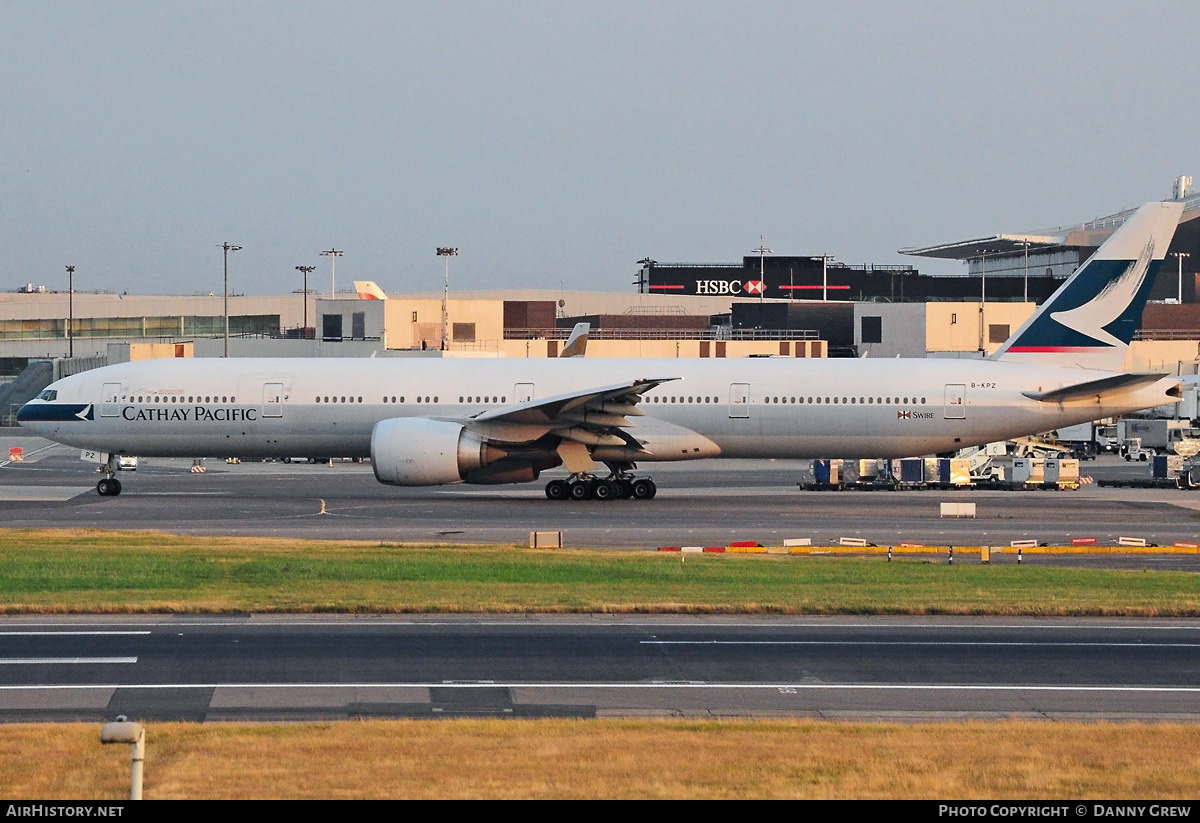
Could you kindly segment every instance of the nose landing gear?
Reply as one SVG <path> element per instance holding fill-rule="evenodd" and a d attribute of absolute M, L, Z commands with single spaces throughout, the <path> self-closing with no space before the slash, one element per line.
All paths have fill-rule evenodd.
<path fill-rule="evenodd" d="M 100 471 L 104 472 L 104 477 L 98 481 L 96 488 L 99 496 L 116 496 L 120 494 L 122 489 L 122 484 L 115 476 L 117 456 L 110 454 L 106 462 L 101 466 Z"/>

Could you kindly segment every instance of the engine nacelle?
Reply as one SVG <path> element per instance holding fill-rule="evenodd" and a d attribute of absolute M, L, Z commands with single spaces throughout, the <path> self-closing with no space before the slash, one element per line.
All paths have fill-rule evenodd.
<path fill-rule="evenodd" d="M 385 484 L 403 486 L 423 486 L 459 483 L 470 473 L 503 458 L 506 453 L 489 445 L 479 436 L 466 430 L 461 424 L 424 418 L 393 418 L 376 423 L 372 433 L 371 450 L 373 469 L 378 481 Z"/>

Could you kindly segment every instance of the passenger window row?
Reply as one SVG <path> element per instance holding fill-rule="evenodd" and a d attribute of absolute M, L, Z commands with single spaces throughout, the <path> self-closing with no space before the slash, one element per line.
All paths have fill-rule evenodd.
<path fill-rule="evenodd" d="M 121 402 L 140 403 L 231 403 L 236 402 L 236 396 L 193 396 L 171 395 L 164 396 L 150 395 L 121 395 Z"/>
<path fill-rule="evenodd" d="M 665 396 L 661 397 L 655 396 L 648 396 L 649 403 L 658 403 L 674 404 L 683 403 L 698 403 L 703 404 L 716 403 L 720 402 L 719 397 L 713 396 Z"/>
<path fill-rule="evenodd" d="M 869 397 L 823 397 L 804 397 L 770 396 L 763 399 L 766 404 L 785 404 L 789 403 L 812 404 L 877 405 L 908 405 L 915 404 L 922 405 L 927 403 L 926 397 Z"/>

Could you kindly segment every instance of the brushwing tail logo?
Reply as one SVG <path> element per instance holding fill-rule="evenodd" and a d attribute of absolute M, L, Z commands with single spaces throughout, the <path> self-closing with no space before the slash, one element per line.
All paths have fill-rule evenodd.
<path fill-rule="evenodd" d="M 1050 318 L 1066 327 L 1106 345 L 1120 347 L 1126 344 L 1104 328 L 1121 316 L 1139 293 L 1146 278 L 1154 250 L 1154 241 L 1151 237 L 1136 260 L 1131 262 L 1123 273 L 1109 283 L 1091 300 L 1073 309 L 1051 312 Z"/>

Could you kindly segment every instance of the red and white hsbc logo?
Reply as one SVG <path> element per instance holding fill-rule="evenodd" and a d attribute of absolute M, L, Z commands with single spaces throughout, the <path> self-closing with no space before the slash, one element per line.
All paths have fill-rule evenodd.
<path fill-rule="evenodd" d="M 731 280 L 720 280 L 710 279 L 710 280 L 697 280 L 697 294 L 704 295 L 736 295 L 741 293 L 742 289 L 742 285 L 739 281 Z"/>
<path fill-rule="evenodd" d="M 698 295 L 737 295 L 741 294 L 758 295 L 765 293 L 765 282 L 760 280 L 754 280 L 743 283 L 735 280 L 721 280 L 711 279 L 696 281 Z"/>

